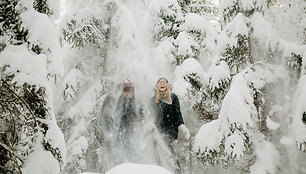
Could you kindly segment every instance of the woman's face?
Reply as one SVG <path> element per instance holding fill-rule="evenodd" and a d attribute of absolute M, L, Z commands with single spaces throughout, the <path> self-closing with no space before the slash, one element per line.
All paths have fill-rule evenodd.
<path fill-rule="evenodd" d="M 130 85 L 126 85 L 123 89 L 123 96 L 127 99 L 132 97 L 134 92 L 134 87 Z"/>
<path fill-rule="evenodd" d="M 157 88 L 159 92 L 165 92 L 167 90 L 167 86 L 168 84 L 166 79 L 163 79 L 159 80 L 159 81 L 157 85 Z"/>

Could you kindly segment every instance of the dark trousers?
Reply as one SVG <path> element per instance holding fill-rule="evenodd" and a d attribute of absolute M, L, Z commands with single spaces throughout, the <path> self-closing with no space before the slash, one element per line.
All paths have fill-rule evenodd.
<path fill-rule="evenodd" d="M 177 174 L 181 174 L 181 166 L 179 162 L 179 157 L 177 153 L 176 151 L 175 153 L 174 145 L 175 144 L 173 144 L 176 139 L 174 137 L 170 136 L 166 136 L 164 137 L 166 144 L 167 142 L 168 148 L 169 146 L 170 151 L 175 163 L 175 169 L 176 167 L 175 173 Z"/>
<path fill-rule="evenodd" d="M 179 162 L 178 155 L 175 151 L 174 146 L 173 144 L 176 139 L 173 137 L 169 136 L 165 134 L 164 133 L 163 138 L 169 149 L 170 151 L 172 159 L 173 158 L 175 165 L 175 174 L 181 174 L 181 166 Z M 157 147 L 158 146 L 156 141 L 154 141 L 154 145 L 156 149 Z M 161 161 L 159 157 L 158 162 L 160 166 Z"/>

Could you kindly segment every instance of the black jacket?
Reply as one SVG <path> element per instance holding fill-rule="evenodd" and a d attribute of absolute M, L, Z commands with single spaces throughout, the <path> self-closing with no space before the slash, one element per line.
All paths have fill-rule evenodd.
<path fill-rule="evenodd" d="M 131 99 L 126 99 L 122 96 L 120 96 L 117 106 L 118 111 L 120 111 L 120 117 L 119 130 L 120 130 L 126 134 L 131 134 L 134 128 L 134 125 L 137 119 L 134 97 L 130 98 Z"/>
<path fill-rule="evenodd" d="M 130 98 L 131 99 L 126 99 L 121 95 L 116 104 L 114 98 L 110 93 L 105 99 L 101 109 L 102 111 L 100 123 L 101 121 L 102 125 L 106 131 L 111 132 L 117 132 L 113 130 L 118 128 L 116 127 L 119 126 L 118 132 L 119 130 L 119 135 L 115 135 L 119 141 L 128 137 L 132 132 L 133 131 L 135 122 L 138 121 L 137 114 L 136 115 L 135 101 L 134 97 Z M 119 113 L 119 117 L 115 116 L 113 116 Z M 114 120 L 114 118 L 119 118 L 119 120 Z"/>
<path fill-rule="evenodd" d="M 166 102 L 160 101 L 157 104 L 155 101 L 155 97 L 153 97 L 151 102 L 153 106 L 153 110 L 155 115 L 156 115 L 156 125 L 160 130 L 163 134 L 164 133 L 171 137 L 169 138 L 176 139 L 178 136 L 178 128 L 181 124 L 185 124 L 184 123 L 180 108 L 180 103 L 178 98 L 176 94 L 172 93 L 171 92 L 172 104 L 164 103 Z"/>

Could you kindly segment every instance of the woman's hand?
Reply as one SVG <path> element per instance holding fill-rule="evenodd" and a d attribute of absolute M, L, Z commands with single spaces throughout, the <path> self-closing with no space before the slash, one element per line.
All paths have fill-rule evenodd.
<path fill-rule="evenodd" d="M 190 133 L 186 126 L 183 124 L 182 124 L 178 127 L 179 131 L 179 132 L 183 133 L 184 136 L 187 141 L 190 137 Z"/>

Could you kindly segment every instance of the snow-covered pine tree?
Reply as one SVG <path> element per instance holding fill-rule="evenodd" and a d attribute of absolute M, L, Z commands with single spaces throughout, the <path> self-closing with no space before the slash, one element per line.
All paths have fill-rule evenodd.
<path fill-rule="evenodd" d="M 170 42 L 172 47 L 170 51 L 175 59 L 175 65 L 181 65 L 184 60 L 188 58 L 193 58 L 198 59 L 203 53 L 205 49 L 209 49 L 213 44 L 210 39 L 209 36 L 213 36 L 213 31 L 209 24 L 208 20 L 204 15 L 204 2 L 200 1 L 166 1 L 162 3 L 158 1 L 151 4 L 151 9 L 153 5 L 157 17 L 156 20 L 156 24 L 154 28 L 155 32 L 154 39 L 158 42 L 162 41 L 166 41 Z M 193 13 L 193 9 L 198 9 L 196 10 Z M 208 38 L 204 41 L 205 38 Z"/>
<path fill-rule="evenodd" d="M 285 58 L 285 62 L 289 71 L 290 77 L 290 83 L 294 88 L 296 84 L 297 85 L 294 89 L 296 90 L 291 92 L 296 94 L 292 100 L 292 110 L 290 114 L 292 114 L 292 129 L 295 143 L 292 142 L 292 144 L 296 144 L 301 151 L 305 152 L 306 137 L 301 132 L 305 132 L 305 128 L 306 128 L 304 120 L 306 108 L 304 104 L 305 92 L 305 72 L 306 38 L 306 20 L 303 14 L 303 10 L 305 13 L 306 3 L 303 1 L 299 0 L 294 3 L 286 1 L 280 0 L 279 2 L 280 8 L 272 9 L 279 11 L 280 15 L 274 18 L 276 22 L 276 26 L 286 28 L 282 33 L 282 37 L 285 37 L 285 39 L 291 41 L 295 41 L 295 43 L 290 46 L 292 49 L 295 48 L 295 50 L 286 54 Z M 300 165 L 301 160 L 296 162 L 291 162 Z M 289 50 L 287 46 L 285 49 L 284 54 Z M 297 47 L 298 44 L 301 47 Z"/>
<path fill-rule="evenodd" d="M 276 173 L 278 167 L 288 159 L 280 160 L 280 154 L 285 152 L 276 150 L 276 146 L 281 147 L 285 144 L 279 144 L 279 137 L 275 136 L 271 136 L 272 132 L 283 133 L 282 131 L 288 131 L 287 125 L 290 124 L 290 117 L 285 119 L 281 118 L 290 116 L 290 108 L 284 107 L 281 112 L 277 106 L 289 106 L 287 104 L 291 99 L 286 95 L 288 91 L 284 91 L 287 85 L 288 74 L 290 71 L 286 63 L 288 59 L 294 62 L 297 67 L 301 66 L 297 60 L 302 57 L 305 45 L 295 44 L 289 41 L 286 34 L 281 32 L 275 28 L 276 25 L 281 25 L 274 20 L 279 18 L 282 14 L 279 10 L 280 6 L 275 6 L 274 1 L 253 1 L 221 1 L 220 5 L 223 16 L 223 30 L 218 41 L 218 50 L 221 54 L 221 58 L 215 58 L 213 67 L 222 63 L 227 75 L 218 75 L 217 71 L 213 73 L 210 78 L 211 82 L 215 82 L 212 77 L 216 77 L 217 81 L 220 85 L 223 79 L 230 79 L 229 74 L 234 77 L 230 82 L 230 87 L 222 103 L 222 107 L 219 115 L 219 119 L 203 126 L 199 132 L 196 140 L 196 144 L 202 141 L 201 137 L 207 136 L 203 132 L 210 132 L 214 130 L 218 140 L 211 142 L 205 142 L 198 152 L 198 158 L 207 164 L 222 164 L 226 166 L 239 162 L 235 165 L 242 167 L 244 172 L 259 173 L 266 171 L 270 173 Z M 265 156 L 275 162 L 268 166 L 263 164 L 263 156 L 259 149 L 265 151 L 269 149 L 273 152 Z M 241 104 L 235 104 L 241 106 L 246 104 L 247 108 L 245 114 L 242 107 L 236 110 L 234 104 L 236 99 L 240 100 Z M 276 96 L 271 92 L 282 88 L 284 95 Z M 243 86 L 237 87 L 237 79 L 242 77 L 246 83 L 238 82 Z M 238 97 L 232 93 L 236 90 L 240 90 L 240 95 L 245 96 L 242 98 Z M 283 69 L 280 77 L 277 72 L 277 69 Z M 279 124 L 271 120 L 275 119 L 280 122 Z M 233 105 L 228 104 L 229 100 Z M 284 167 L 284 171 L 289 168 Z M 268 33 L 274 33 L 270 36 Z M 267 9 L 272 9 L 271 12 Z M 244 86 L 245 89 L 240 88 Z"/>
<path fill-rule="evenodd" d="M 1 173 L 40 173 L 46 171 L 53 173 L 59 173 L 65 164 L 66 151 L 63 134 L 57 125 L 53 109 L 52 91 L 51 87 L 54 83 L 51 77 L 61 76 L 62 70 L 61 58 L 58 55 L 59 42 L 57 42 L 52 17 L 56 8 L 47 6 L 46 4 L 36 4 L 34 8 L 34 1 L 27 1 L 5 1 L 1 2 L 0 9 L 1 13 L 0 20 L 2 24 L 0 28 L 1 46 L 0 54 L 1 60 L 0 67 L 1 65 L 1 119 L 1 156 L 3 155 L 1 162 Z M 48 15 L 40 13 L 37 10 L 43 6 L 49 9 Z M 38 157 L 42 155 L 46 157 L 43 159 Z M 46 167 L 50 162 L 53 166 Z"/>
<path fill-rule="evenodd" d="M 204 125 L 197 136 L 195 143 L 195 148 L 201 147 L 198 146 L 200 141 L 206 141 L 204 147 L 203 145 L 198 153 L 200 159 L 205 164 L 216 165 L 220 164 L 227 167 L 233 164 L 238 159 L 242 158 L 248 153 L 252 153 L 254 144 L 252 144 L 262 137 L 261 136 L 258 131 L 259 127 L 256 123 L 259 121 L 257 110 L 254 104 L 255 103 L 254 98 L 255 92 L 261 90 L 266 85 L 280 79 L 281 77 L 278 70 L 280 67 L 269 65 L 262 63 L 257 63 L 246 69 L 235 76 L 228 92 L 222 103 L 222 107 L 218 119 Z M 203 135 L 204 134 L 211 134 L 211 136 Z M 209 138 L 215 138 L 215 140 Z M 239 105 L 240 107 L 235 107 Z M 206 139 L 201 139 L 205 137 Z"/>
<path fill-rule="evenodd" d="M 214 38 L 215 34 L 213 29 L 210 24 L 208 19 L 195 13 L 189 13 L 184 16 L 184 20 L 180 27 L 180 32 L 176 39 L 174 40 L 173 44 L 175 47 L 174 53 L 177 58 L 177 65 L 180 65 L 185 59 L 190 58 L 194 58 L 198 60 L 210 57 L 212 53 L 210 52 L 214 47 Z"/>
<path fill-rule="evenodd" d="M 21 167 L 22 163 L 33 150 L 35 142 L 39 129 L 38 121 L 37 121 L 39 117 L 45 118 L 46 114 L 46 110 L 44 100 L 44 92 L 41 87 L 40 92 L 36 92 L 35 85 L 30 91 L 28 83 L 23 86 L 17 86 L 16 83 L 12 83 L 13 75 L 5 74 L 5 66 L 1 71 L 0 94 L 1 92 L 1 119 L 0 117 L 1 130 L 0 134 L 1 134 L 0 148 L 1 156 L 1 164 L 0 173 L 9 173 L 10 171 L 13 173 L 21 173 Z M 33 104 L 37 104 L 37 107 L 33 107 Z M 30 103 L 32 106 L 31 108 L 29 105 Z"/>
<path fill-rule="evenodd" d="M 53 10 L 52 12 L 48 6 L 47 1 L 48 0 L 34 0 L 33 5 L 34 9 L 39 12 L 45 14 L 49 15 L 53 14 Z"/>
<path fill-rule="evenodd" d="M 12 44 L 19 44 L 25 41 L 27 35 L 27 31 L 21 27 L 21 19 L 19 15 L 20 14 L 15 8 L 18 2 L 18 0 L 13 0 L 15 1 L 7 1 L 1 2 L 0 7 L 2 12 L 0 18 L 2 23 L 2 27 L 0 28 L 1 34 L 1 51 L 3 50 L 6 45 L 5 40 L 7 40 Z M 8 39 L 5 37 L 9 37 Z M 7 34 L 10 33 L 9 35 Z"/>
<path fill-rule="evenodd" d="M 229 88 L 230 83 L 231 79 L 228 66 L 223 60 L 219 62 L 211 65 L 209 70 L 206 76 L 206 81 L 201 80 L 198 74 L 190 74 L 184 77 L 188 82 L 192 85 L 189 91 L 189 102 L 192 109 L 196 111 L 200 119 L 209 121 L 217 118 L 219 112 L 221 108 L 222 102 Z"/>
<path fill-rule="evenodd" d="M 61 36 L 62 45 L 65 50 L 69 50 L 69 53 L 64 56 L 65 60 L 70 63 L 65 68 L 65 74 L 59 81 L 57 87 L 59 90 L 57 97 L 58 103 L 56 109 L 57 109 L 59 124 L 65 134 L 65 139 L 67 143 L 67 164 L 63 173 L 79 173 L 85 171 L 102 171 L 104 166 L 101 160 L 102 155 L 99 150 L 104 137 L 98 137 L 99 133 L 94 132 L 97 130 L 95 122 L 101 105 L 100 97 L 107 92 L 105 87 L 106 69 L 105 65 L 108 46 L 108 41 L 110 36 L 111 18 L 115 7 L 110 0 L 108 4 L 102 1 L 66 1 L 64 6 L 68 8 L 64 12 L 60 22 L 62 31 Z"/>
<path fill-rule="evenodd" d="M 159 0 L 157 1 L 150 1 L 148 7 L 153 17 L 154 26 L 153 27 L 153 40 L 156 44 L 156 49 L 161 49 L 168 58 L 169 62 L 172 62 L 173 65 L 178 65 L 181 63 L 179 59 L 180 58 L 175 57 L 173 42 L 177 38 L 179 33 L 180 33 L 179 27 L 182 22 L 182 14 L 181 9 L 177 1 L 175 0 Z"/>
<path fill-rule="evenodd" d="M 181 18 L 182 16 L 180 7 L 177 2 L 178 1 L 172 0 L 168 0 L 164 1 L 151 1 L 149 7 L 153 14 L 156 18 L 156 24 L 154 27 L 154 40 L 158 42 L 163 40 L 167 38 L 176 38 L 178 35 L 179 31 L 179 27 L 182 19 Z"/>
<path fill-rule="evenodd" d="M 220 110 L 222 101 L 228 91 L 231 80 L 231 74 L 239 73 L 239 66 L 243 66 L 245 64 L 250 61 L 248 57 L 249 57 L 248 44 L 248 29 L 244 23 L 239 17 L 240 15 L 234 18 L 239 11 L 242 11 L 239 6 L 239 2 L 228 2 L 222 1 L 224 2 L 220 2 L 222 16 L 215 15 L 210 18 L 218 22 L 220 21 L 221 29 L 219 36 L 216 40 L 218 46 L 215 50 L 216 55 L 212 55 L 213 57 L 211 60 L 212 64 L 209 69 L 208 76 L 208 83 L 203 85 L 204 87 L 200 89 L 192 99 L 194 108 L 198 110 L 203 118 L 216 118 L 218 113 Z M 239 26 L 239 31 L 231 31 L 236 29 L 231 26 Z M 225 24 L 229 23 L 229 21 L 233 23 L 225 26 Z M 225 4 L 229 6 L 226 7 L 221 7 Z M 220 51 L 223 58 L 220 59 Z M 192 81 L 194 79 L 188 78 Z M 227 40 L 228 37 L 232 38 Z M 196 91 L 195 87 L 193 90 Z"/>
<path fill-rule="evenodd" d="M 216 22 L 217 17 L 215 13 L 216 6 L 208 1 L 192 1 L 187 4 L 183 4 L 182 8 L 185 9 L 184 20 L 181 26 L 179 35 L 174 42 L 175 48 L 176 48 L 175 53 L 180 63 L 189 58 L 193 58 L 199 61 L 199 63 L 204 68 L 210 65 L 210 63 L 213 59 L 216 46 L 216 36 L 220 29 Z M 216 118 L 217 113 L 224 95 L 224 90 L 215 93 L 210 91 L 215 90 L 214 85 L 212 88 L 207 80 L 206 73 L 202 72 L 191 71 L 187 73 L 183 73 L 183 77 L 175 77 L 178 78 L 182 78 L 189 83 L 188 94 L 188 99 L 187 101 L 191 107 L 189 109 L 196 111 L 201 119 L 211 119 Z M 218 94 L 214 96 L 210 94 Z M 222 95 L 223 97 L 218 97 Z"/>

